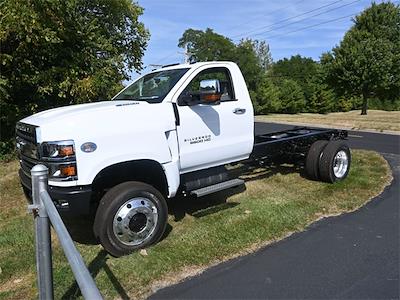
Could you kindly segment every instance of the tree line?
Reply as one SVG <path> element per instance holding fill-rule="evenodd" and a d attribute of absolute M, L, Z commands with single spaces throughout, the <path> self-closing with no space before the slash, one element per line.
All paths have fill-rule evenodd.
<path fill-rule="evenodd" d="M 243 73 L 257 114 L 276 113 L 298 113 L 302 112 L 323 113 L 361 109 L 362 114 L 367 114 L 368 107 L 375 109 L 392 110 L 400 110 L 400 7 L 388 2 L 379 4 L 372 3 L 371 6 L 355 17 L 353 26 L 348 30 L 340 44 L 327 53 L 322 53 L 319 61 L 297 55 L 273 62 L 268 44 L 264 41 L 245 39 L 236 44 L 226 37 L 215 32 L 209 28 L 204 31 L 191 29 L 186 30 L 179 41 L 178 46 L 186 49 L 191 55 L 191 60 L 199 61 L 222 60 L 236 61 Z"/>

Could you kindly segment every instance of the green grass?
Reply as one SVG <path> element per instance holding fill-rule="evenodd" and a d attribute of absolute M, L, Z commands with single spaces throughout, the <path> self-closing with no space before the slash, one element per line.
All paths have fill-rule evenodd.
<path fill-rule="evenodd" d="M 368 115 L 361 115 L 359 111 L 339 112 L 324 114 L 309 113 L 289 114 L 272 114 L 256 116 L 256 121 L 292 123 L 296 125 L 319 125 L 357 130 L 372 130 L 381 132 L 385 131 L 396 132 L 400 132 L 400 111 L 392 111 L 368 110 Z"/>
<path fill-rule="evenodd" d="M 174 199 L 169 203 L 170 211 L 169 224 L 166 237 L 158 244 L 147 249 L 147 255 L 143 255 L 138 252 L 128 256 L 116 259 L 109 256 L 97 245 L 76 243 L 105 298 L 145 297 L 157 287 L 176 282 L 209 266 L 236 256 L 253 251 L 270 242 L 278 240 L 293 232 L 304 230 L 307 225 L 324 216 L 337 214 L 356 209 L 381 191 L 390 180 L 391 174 L 387 163 L 378 153 L 363 151 L 353 151 L 353 164 L 349 177 L 344 181 L 334 185 L 310 181 L 303 178 L 289 166 L 272 169 L 258 169 L 246 170 L 247 190 L 241 194 L 231 195 L 220 193 L 200 199 Z M 0 199 L 0 299 L 36 298 L 33 226 L 32 217 L 26 214 L 26 204 L 18 184 L 16 161 L 1 165 L 0 172 L 1 193 Z M 53 234 L 55 294 L 57 298 L 71 298 L 79 295 L 71 271 L 56 239 Z M 83 222 L 77 222 L 73 233 L 85 238 Z"/>

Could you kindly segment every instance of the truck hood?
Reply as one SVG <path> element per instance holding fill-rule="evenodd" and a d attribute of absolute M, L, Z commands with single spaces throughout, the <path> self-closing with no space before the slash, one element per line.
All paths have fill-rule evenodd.
<path fill-rule="evenodd" d="M 157 124 L 159 129 L 172 130 L 171 123 L 174 124 L 173 119 L 173 109 L 171 103 L 162 103 L 152 104 L 142 101 L 107 101 L 85 104 L 74 105 L 47 110 L 33 115 L 22 120 L 21 122 L 34 125 L 39 127 L 38 142 L 67 139 L 84 138 L 92 138 L 100 135 L 115 134 L 118 130 L 128 132 L 141 130 L 142 131 Z"/>
<path fill-rule="evenodd" d="M 117 107 L 121 107 L 129 105 L 133 105 L 148 104 L 147 102 L 127 101 L 104 101 L 92 103 L 82 104 L 68 106 L 51 109 L 35 114 L 20 121 L 26 123 L 38 126 L 44 125 L 54 121 L 59 122 L 60 118 L 67 118 L 71 117 L 75 118 L 79 115 L 83 115 L 89 113 L 95 113 L 106 110 L 109 111 L 116 110 Z"/>

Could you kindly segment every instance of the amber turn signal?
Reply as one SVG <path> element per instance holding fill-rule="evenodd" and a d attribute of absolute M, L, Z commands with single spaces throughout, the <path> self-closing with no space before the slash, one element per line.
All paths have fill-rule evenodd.
<path fill-rule="evenodd" d="M 62 156 L 69 156 L 74 155 L 74 151 L 73 146 L 61 146 L 59 150 L 59 155 Z"/>
<path fill-rule="evenodd" d="M 221 96 L 220 94 L 207 94 L 203 96 L 205 101 L 210 102 L 215 102 L 220 100 Z"/>
<path fill-rule="evenodd" d="M 73 165 L 67 165 L 65 166 L 60 166 L 60 171 L 61 175 L 66 177 L 71 176 L 76 176 L 76 167 Z"/>

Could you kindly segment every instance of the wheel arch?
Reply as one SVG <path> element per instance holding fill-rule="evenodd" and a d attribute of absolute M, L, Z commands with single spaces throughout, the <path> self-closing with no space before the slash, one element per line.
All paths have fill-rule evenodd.
<path fill-rule="evenodd" d="M 149 159 L 142 159 L 136 160 L 115 163 L 102 169 L 95 177 L 92 184 L 92 188 L 99 200 L 105 192 L 114 186 L 127 181 L 137 181 L 147 183 L 155 188 L 164 196 L 168 196 L 168 181 L 162 165 L 157 161 Z"/>

